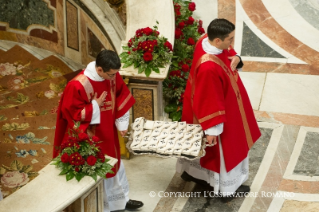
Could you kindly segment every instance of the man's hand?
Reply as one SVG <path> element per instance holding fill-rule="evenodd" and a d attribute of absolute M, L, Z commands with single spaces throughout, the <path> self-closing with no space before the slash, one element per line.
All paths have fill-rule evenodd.
<path fill-rule="evenodd" d="M 206 135 L 206 138 L 209 145 L 213 144 L 214 145 L 218 144 L 217 143 L 217 136 L 210 135 Z"/>
<path fill-rule="evenodd" d="M 94 94 L 93 100 L 97 100 L 96 101 L 99 106 L 102 106 L 103 102 L 104 101 L 106 96 L 107 96 L 107 92 L 105 91 L 99 96 L 101 97 L 97 98 L 97 93 Z"/>
<path fill-rule="evenodd" d="M 236 68 L 238 64 L 240 61 L 239 57 L 235 56 L 231 56 L 233 57 L 229 57 L 227 58 L 231 60 L 231 65 L 230 63 L 231 69 L 232 71 L 236 70 Z"/>
<path fill-rule="evenodd" d="M 121 136 L 124 137 L 128 131 L 129 130 L 123 130 L 125 131 L 120 131 Z"/>

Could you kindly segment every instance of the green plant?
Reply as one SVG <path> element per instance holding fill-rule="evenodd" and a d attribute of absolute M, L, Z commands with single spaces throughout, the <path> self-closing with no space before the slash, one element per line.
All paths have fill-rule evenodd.
<path fill-rule="evenodd" d="M 152 71 L 160 73 L 159 68 L 162 68 L 169 63 L 172 57 L 172 46 L 170 42 L 164 37 L 158 35 L 160 34 L 157 30 L 158 28 L 156 24 L 152 29 L 148 27 L 137 30 L 135 36 L 130 39 L 126 45 L 122 47 L 124 51 L 120 55 L 121 61 L 124 65 L 123 68 L 126 68 L 130 66 L 134 65 L 134 68 L 138 69 L 138 73 L 144 73 L 148 78 Z"/>
<path fill-rule="evenodd" d="M 98 137 L 94 136 L 90 139 L 86 133 L 80 132 L 79 128 L 80 124 L 79 122 L 75 122 L 75 128 L 68 132 L 69 136 L 68 139 L 61 144 L 61 153 L 57 157 L 53 159 L 51 165 L 54 165 L 62 171 L 59 175 L 66 175 L 66 180 L 69 181 L 75 177 L 78 182 L 85 176 L 90 176 L 96 181 L 98 176 L 105 178 L 107 173 L 113 173 L 111 164 L 106 163 L 110 160 L 104 158 L 105 156 L 97 145 L 100 141 Z"/>
<path fill-rule="evenodd" d="M 169 117 L 174 121 L 178 121 L 181 119 L 182 111 L 183 107 L 182 106 L 185 89 L 192 63 L 192 59 L 196 42 L 205 31 L 202 27 L 202 20 L 195 20 L 192 16 L 193 12 L 196 7 L 195 3 L 190 1 L 174 0 L 175 20 L 175 38 L 173 55 L 172 60 L 170 67 L 168 76 L 163 82 L 163 95 L 165 100 L 167 104 L 165 108 L 165 112 L 169 113 Z"/>

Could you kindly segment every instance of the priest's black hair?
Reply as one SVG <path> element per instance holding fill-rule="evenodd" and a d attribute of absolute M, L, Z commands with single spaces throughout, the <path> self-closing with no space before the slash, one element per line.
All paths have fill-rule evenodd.
<path fill-rule="evenodd" d="M 112 69 L 120 69 L 121 65 L 121 62 L 119 57 L 116 52 L 115 52 L 111 50 L 103 50 L 97 55 L 96 60 L 96 67 L 101 67 L 103 70 L 103 72 L 109 72 L 111 68 Z"/>
<path fill-rule="evenodd" d="M 223 42 L 225 38 L 228 37 L 231 32 L 235 30 L 235 25 L 229 21 L 225 19 L 217 19 L 219 18 L 212 20 L 207 29 L 207 31 L 208 37 L 210 41 L 212 41 L 216 38 L 220 38 Z"/>

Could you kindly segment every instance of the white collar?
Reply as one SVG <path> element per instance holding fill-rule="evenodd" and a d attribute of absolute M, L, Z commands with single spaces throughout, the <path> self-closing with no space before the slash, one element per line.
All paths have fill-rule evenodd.
<path fill-rule="evenodd" d="M 95 64 L 96 66 L 96 62 L 94 61 L 92 62 L 90 62 L 87 66 L 84 72 L 84 75 L 91 79 L 91 80 L 98 81 L 104 81 L 105 79 L 101 77 L 97 74 L 96 68 Z"/>
<path fill-rule="evenodd" d="M 204 38 L 202 42 L 202 47 L 205 52 L 209 54 L 218 55 L 222 53 L 224 51 L 220 49 L 219 49 L 216 47 L 210 44 L 208 40 L 208 36 L 207 38 Z"/>

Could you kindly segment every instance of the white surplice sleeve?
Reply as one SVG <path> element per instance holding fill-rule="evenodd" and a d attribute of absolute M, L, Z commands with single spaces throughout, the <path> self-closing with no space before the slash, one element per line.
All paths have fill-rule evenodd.
<path fill-rule="evenodd" d="M 127 130 L 129 125 L 129 120 L 130 114 L 129 109 L 123 116 L 115 120 L 115 124 L 118 130 L 121 131 Z"/>
<path fill-rule="evenodd" d="M 100 109 L 98 103 L 97 104 L 96 100 L 92 100 L 93 110 L 92 118 L 90 124 L 100 124 Z"/>
<path fill-rule="evenodd" d="M 206 130 L 205 129 L 205 134 L 208 135 L 212 135 L 216 136 L 220 135 L 223 131 L 223 123 L 221 123 L 219 124 L 214 126 Z"/>

